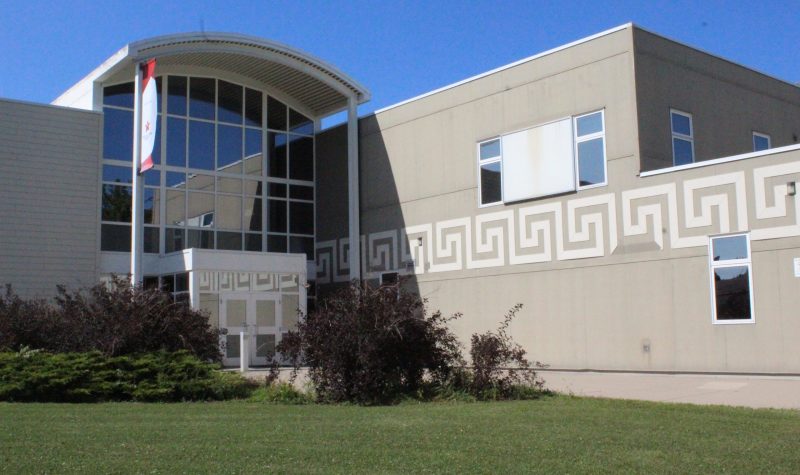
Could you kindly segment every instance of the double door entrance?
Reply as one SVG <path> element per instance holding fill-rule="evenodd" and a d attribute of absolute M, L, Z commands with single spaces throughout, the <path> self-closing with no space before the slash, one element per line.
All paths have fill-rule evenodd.
<path fill-rule="evenodd" d="M 224 347 L 224 354 L 223 363 L 227 366 L 239 366 L 241 361 L 241 352 L 240 333 L 244 331 L 246 342 L 245 349 L 248 353 L 249 364 L 253 366 L 263 366 L 267 364 L 275 353 L 275 348 L 281 337 L 282 315 L 282 308 L 281 295 L 277 293 L 263 292 L 259 293 L 227 293 L 220 294 L 220 328 L 227 330 L 227 334 L 221 336 Z"/>

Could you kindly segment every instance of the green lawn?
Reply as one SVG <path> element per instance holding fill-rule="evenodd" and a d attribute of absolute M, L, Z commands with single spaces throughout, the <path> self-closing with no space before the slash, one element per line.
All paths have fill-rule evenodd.
<path fill-rule="evenodd" d="M 118 403 L 74 405 L 40 404 L 0 404 L 0 473 L 264 473 L 268 471 L 310 473 L 351 472 L 366 473 L 471 472 L 489 473 L 552 472 L 791 473 L 800 473 L 800 412 L 679 405 L 577 398 L 560 396 L 525 402 L 406 404 L 388 407 L 324 406 L 290 406 L 245 402 L 165 404 Z"/>

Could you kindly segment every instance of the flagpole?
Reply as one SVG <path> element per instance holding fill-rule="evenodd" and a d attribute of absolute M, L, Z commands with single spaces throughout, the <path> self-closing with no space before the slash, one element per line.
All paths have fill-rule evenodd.
<path fill-rule="evenodd" d="M 135 66 L 134 115 L 132 170 L 132 216 L 131 239 L 131 284 L 135 286 L 141 284 L 143 279 L 142 268 L 143 240 L 143 223 L 144 219 L 143 208 L 143 182 L 140 172 L 140 167 L 142 140 L 141 128 L 142 108 L 142 68 L 138 62 Z"/>

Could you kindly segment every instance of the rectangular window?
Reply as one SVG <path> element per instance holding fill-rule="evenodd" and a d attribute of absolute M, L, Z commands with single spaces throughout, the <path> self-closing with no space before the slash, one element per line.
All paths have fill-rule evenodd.
<path fill-rule="evenodd" d="M 501 175 L 501 144 L 499 138 L 479 143 L 479 185 L 480 205 L 485 206 L 502 202 Z"/>
<path fill-rule="evenodd" d="M 606 165 L 604 119 L 604 110 L 579 116 L 574 118 L 575 148 L 578 176 L 578 189 L 589 188 L 606 184 Z"/>
<path fill-rule="evenodd" d="M 672 109 L 670 112 L 672 136 L 673 160 L 673 165 L 676 166 L 688 164 L 694 162 L 693 127 L 691 114 Z"/>
<path fill-rule="evenodd" d="M 711 237 L 709 244 L 709 259 L 711 286 L 712 308 L 712 320 L 714 324 L 754 323 L 752 279 L 752 268 L 750 254 L 749 234 L 738 234 L 723 236 Z"/>
<path fill-rule="evenodd" d="M 752 138 L 753 142 L 753 151 L 756 152 L 766 150 L 771 148 L 771 139 L 769 135 L 756 132 L 753 132 Z"/>
<path fill-rule="evenodd" d="M 532 127 L 478 143 L 478 164 L 479 202 L 481 207 L 525 200 L 607 185 L 604 109 L 577 116 L 573 116 Z"/>

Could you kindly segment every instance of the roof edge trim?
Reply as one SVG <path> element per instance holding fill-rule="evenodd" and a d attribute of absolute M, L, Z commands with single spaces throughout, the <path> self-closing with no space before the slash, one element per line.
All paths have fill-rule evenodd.
<path fill-rule="evenodd" d="M 284 44 L 248 35 L 219 32 L 188 32 L 154 37 L 132 42 L 120 49 L 92 71 L 53 100 L 50 104 L 60 104 L 69 101 L 74 95 L 88 88 L 88 84 L 101 80 L 120 68 L 133 62 L 149 58 L 148 50 L 195 44 L 226 44 L 243 50 L 238 54 L 247 54 L 246 50 L 250 47 L 253 57 L 263 57 L 269 54 L 275 59 L 282 58 L 281 62 L 323 82 L 327 82 L 336 91 L 345 96 L 353 95 L 359 104 L 365 103 L 372 98 L 369 90 L 336 67 L 314 56 Z M 262 56 L 255 54 L 259 50 L 266 54 Z"/>

